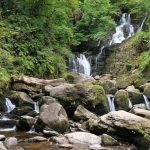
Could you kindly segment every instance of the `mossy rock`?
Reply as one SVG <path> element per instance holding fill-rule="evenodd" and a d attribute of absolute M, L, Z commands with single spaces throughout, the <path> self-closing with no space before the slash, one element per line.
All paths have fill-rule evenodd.
<path fill-rule="evenodd" d="M 123 110 L 128 111 L 129 109 L 129 99 L 128 92 L 124 90 L 120 90 L 116 92 L 115 97 L 115 104 L 116 110 Z"/>
<path fill-rule="evenodd" d="M 32 107 L 28 106 L 24 106 L 20 107 L 16 107 L 11 113 L 12 114 L 15 116 L 19 116 L 26 115 L 34 111 Z"/>
<path fill-rule="evenodd" d="M 150 100 L 150 83 L 146 83 L 144 86 L 144 93 L 143 91 L 144 95 L 146 95 Z"/>

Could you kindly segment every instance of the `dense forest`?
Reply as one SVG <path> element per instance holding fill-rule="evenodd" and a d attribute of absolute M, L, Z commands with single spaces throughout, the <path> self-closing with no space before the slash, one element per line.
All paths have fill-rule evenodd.
<path fill-rule="evenodd" d="M 105 39 L 109 34 L 109 33 L 115 29 L 117 18 L 124 12 L 130 13 L 134 18 L 135 24 L 138 20 L 142 20 L 146 14 L 147 16 L 144 31 L 137 34 L 134 39 L 134 46 L 142 52 L 140 57 L 141 65 L 141 70 L 144 70 L 149 67 L 150 61 L 148 58 L 150 54 L 149 52 L 150 46 L 149 39 L 150 41 L 150 20 L 149 15 L 150 9 L 150 4 L 149 0 L 117 0 L 119 1 L 111 0 L 38 0 L 1 0 L 0 5 L 0 78 L 0 82 L 7 81 L 11 75 L 18 75 L 23 74 L 46 78 L 52 77 L 51 78 L 63 76 L 67 69 L 67 61 L 69 57 L 73 57 L 72 48 L 77 46 L 86 41 Z M 145 42 L 144 46 L 140 44 Z"/>

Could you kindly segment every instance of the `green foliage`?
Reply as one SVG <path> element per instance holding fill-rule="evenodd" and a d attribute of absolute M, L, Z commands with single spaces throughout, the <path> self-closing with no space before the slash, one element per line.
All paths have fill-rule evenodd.
<path fill-rule="evenodd" d="M 150 48 L 150 32 L 140 32 L 137 34 L 136 35 L 133 39 L 133 47 L 134 47 L 141 52 L 142 51 L 149 50 Z"/>
<path fill-rule="evenodd" d="M 150 50 L 142 53 L 141 54 L 138 59 L 139 65 L 140 70 L 143 71 L 148 70 L 146 69 L 150 68 Z"/>

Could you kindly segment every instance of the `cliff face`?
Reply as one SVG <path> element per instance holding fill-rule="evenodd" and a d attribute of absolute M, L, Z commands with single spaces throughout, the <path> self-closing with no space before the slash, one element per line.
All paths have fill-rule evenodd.
<path fill-rule="evenodd" d="M 150 67 L 147 67 L 147 69 L 143 71 L 141 71 L 140 66 L 141 63 L 146 60 L 141 60 L 139 59 L 143 52 L 140 52 L 136 50 L 133 46 L 133 37 L 123 42 L 124 43 L 114 45 L 110 47 L 106 50 L 106 56 L 104 73 L 111 73 L 117 80 L 120 88 L 123 88 L 129 85 L 133 84 L 136 86 L 138 86 L 142 84 L 150 79 Z M 149 55 L 148 50 L 147 53 Z M 146 56 L 149 57 L 150 59 L 150 56 Z"/>

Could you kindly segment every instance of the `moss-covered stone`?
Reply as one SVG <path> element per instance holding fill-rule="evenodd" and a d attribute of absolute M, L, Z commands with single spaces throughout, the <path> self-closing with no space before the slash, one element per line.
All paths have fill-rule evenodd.
<path fill-rule="evenodd" d="M 126 112 L 129 108 L 129 99 L 128 92 L 124 90 L 120 90 L 116 92 L 115 97 L 115 102 L 116 110 L 126 110 Z"/>

